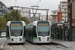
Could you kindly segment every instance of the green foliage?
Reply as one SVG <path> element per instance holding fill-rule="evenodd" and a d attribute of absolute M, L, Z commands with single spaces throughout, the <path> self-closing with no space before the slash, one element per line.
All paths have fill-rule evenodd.
<path fill-rule="evenodd" d="M 14 20 L 13 16 L 12 16 L 9 14 L 5 14 L 4 16 L 6 19 L 6 21 L 13 21 Z"/>
<path fill-rule="evenodd" d="M 26 24 L 29 24 L 29 22 L 27 18 L 25 17 L 21 17 L 21 19 L 23 22 L 24 20 Z"/>
<path fill-rule="evenodd" d="M 0 29 L 4 31 L 5 31 L 6 25 L 7 22 L 10 21 L 17 20 L 18 21 L 22 21 L 20 20 L 25 21 L 26 24 L 30 23 L 29 22 L 27 18 L 25 17 L 21 17 L 20 13 L 16 10 L 15 10 L 11 11 L 11 12 L 4 15 L 5 16 L 0 17 Z M 15 17 L 16 17 L 16 18 L 15 19 Z"/>
<path fill-rule="evenodd" d="M 14 10 L 10 12 L 10 15 L 14 17 L 14 19 L 18 21 L 21 20 L 21 16 L 19 12 L 16 10 Z"/>
<path fill-rule="evenodd" d="M 6 19 L 5 17 L 0 17 L 0 29 L 2 29 L 4 31 L 6 27 L 6 22 L 7 24 Z"/>

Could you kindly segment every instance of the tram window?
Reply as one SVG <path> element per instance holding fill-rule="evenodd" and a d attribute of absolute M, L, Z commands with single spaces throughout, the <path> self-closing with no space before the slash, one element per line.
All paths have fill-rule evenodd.
<path fill-rule="evenodd" d="M 24 25 L 24 36 L 25 38 L 26 27 Z"/>
<path fill-rule="evenodd" d="M 6 29 L 7 31 L 6 32 L 6 36 L 9 37 L 9 27 L 7 25 Z"/>
<path fill-rule="evenodd" d="M 33 26 L 33 36 L 36 37 L 36 26 Z"/>
<path fill-rule="evenodd" d="M 22 30 L 11 30 L 11 36 L 22 36 Z"/>

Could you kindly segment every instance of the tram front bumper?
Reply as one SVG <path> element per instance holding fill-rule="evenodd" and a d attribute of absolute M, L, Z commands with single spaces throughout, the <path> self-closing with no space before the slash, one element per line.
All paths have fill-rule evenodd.
<path fill-rule="evenodd" d="M 33 40 L 33 43 L 51 43 L 51 40 L 47 41 L 45 41 Z"/>
<path fill-rule="evenodd" d="M 25 43 L 25 40 L 19 41 L 15 41 L 7 40 L 7 43 Z"/>

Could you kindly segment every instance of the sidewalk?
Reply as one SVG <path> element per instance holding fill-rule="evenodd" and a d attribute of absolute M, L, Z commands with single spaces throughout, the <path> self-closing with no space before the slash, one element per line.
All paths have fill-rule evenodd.
<path fill-rule="evenodd" d="M 2 46 L 4 45 L 1 41 L 0 44 L 0 49 L 1 49 L 5 48 Z"/>
<path fill-rule="evenodd" d="M 58 44 L 67 48 L 73 48 L 71 47 L 75 46 L 75 41 L 66 41 L 56 40 L 52 40 L 52 42 Z"/>
<path fill-rule="evenodd" d="M 5 48 L 4 47 L 4 46 L 6 42 L 6 38 L 0 38 L 0 50 Z"/>

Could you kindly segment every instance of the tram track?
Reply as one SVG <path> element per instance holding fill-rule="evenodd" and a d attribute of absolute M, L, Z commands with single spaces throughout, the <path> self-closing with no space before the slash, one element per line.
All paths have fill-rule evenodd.
<path fill-rule="evenodd" d="M 69 48 L 65 46 L 60 44 L 52 44 L 54 48 L 58 48 L 63 49 Z M 45 48 L 49 50 L 52 50 L 52 48 L 46 46 L 48 46 L 52 46 L 50 45 L 44 46 L 46 45 L 37 45 L 44 48 Z"/>
<path fill-rule="evenodd" d="M 51 50 L 51 49 L 42 45 L 37 45 L 39 46 L 46 49 Z"/>
<path fill-rule="evenodd" d="M 31 46 L 33 46 L 33 45 L 37 47 L 40 47 L 44 49 L 44 48 L 48 50 L 52 50 L 53 49 L 49 47 L 49 46 L 53 47 L 52 46 L 55 48 L 60 48 L 58 49 L 62 48 L 61 49 L 65 48 L 65 47 L 58 45 L 53 45 L 51 46 L 52 45 L 47 45 L 47 46 L 42 44 L 34 44 L 30 43 Z M 20 50 L 25 50 L 23 49 L 28 50 L 29 50 L 28 47 L 27 45 L 26 47 L 27 44 L 23 45 L 10 45 L 11 49 L 11 50 L 15 50 L 18 48 Z M 15 48 L 16 48 L 16 49 L 15 49 Z"/>
<path fill-rule="evenodd" d="M 16 47 L 19 48 L 19 50 L 22 50 L 22 45 L 17 46 L 17 45 L 10 45 L 11 50 L 16 50 Z M 16 46 L 16 47 L 15 47 Z M 17 50 L 18 50 L 18 49 Z"/>
<path fill-rule="evenodd" d="M 21 45 L 27 50 L 29 49 L 25 46 L 25 45 Z"/>
<path fill-rule="evenodd" d="M 24 45 L 19 45 L 17 46 L 16 44 L 17 48 L 19 48 L 19 50 L 24 50 L 24 49 L 28 50 L 28 48 Z M 10 45 L 11 50 L 17 50 L 13 47 L 16 47 L 14 45 Z"/>
<path fill-rule="evenodd" d="M 44 49 L 45 48 L 46 50 L 52 50 L 52 48 L 56 48 L 56 49 L 66 49 L 63 47 L 59 45 L 57 46 L 57 45 L 52 45 L 51 47 L 49 47 L 50 45 L 48 45 L 46 46 L 46 45 L 42 45 L 42 44 L 35 44 L 35 45 L 34 44 L 31 44 L 33 46 L 33 45 L 37 47 L 40 47 Z M 10 45 L 11 50 L 16 50 L 17 49 L 17 50 L 30 50 L 28 49 L 28 46 L 25 45 L 18 45 L 18 46 L 17 45 Z M 52 47 L 53 46 L 53 47 Z M 52 47 L 52 48 L 51 47 Z"/>
<path fill-rule="evenodd" d="M 51 49 L 41 45 L 35 44 L 28 42 L 31 46 L 32 45 L 39 46 L 48 50 L 52 50 Z M 26 50 L 28 50 L 28 48 L 24 45 L 22 46 L 26 48 Z"/>
<path fill-rule="evenodd" d="M 48 50 L 53 50 L 49 48 L 41 45 L 42 44 L 38 45 L 40 44 L 35 44 L 28 42 L 29 43 L 32 45 L 39 46 Z"/>
<path fill-rule="evenodd" d="M 41 45 L 41 47 L 43 47 L 49 50 L 51 50 L 51 49 Z"/>
<path fill-rule="evenodd" d="M 10 46 L 11 50 L 14 50 L 13 46 L 11 44 Z"/>

